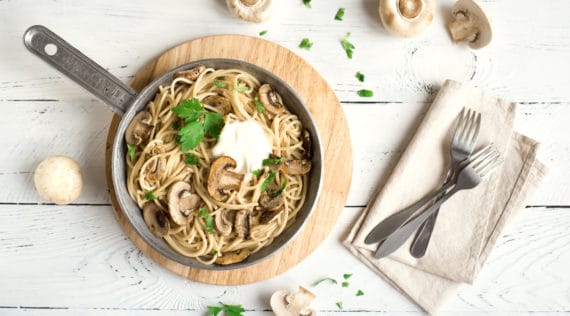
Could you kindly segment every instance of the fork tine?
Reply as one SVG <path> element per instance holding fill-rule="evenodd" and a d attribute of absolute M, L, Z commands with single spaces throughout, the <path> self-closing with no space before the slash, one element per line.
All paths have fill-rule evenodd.
<path fill-rule="evenodd" d="M 463 107 L 459 114 L 459 117 L 457 122 L 455 126 L 454 134 L 452 139 L 452 143 L 457 143 L 458 139 L 459 141 L 459 136 L 461 131 L 461 127 L 465 118 L 464 111 L 465 113 L 465 107 Z"/>
<path fill-rule="evenodd" d="M 478 170 L 476 170 L 476 171 L 481 178 L 484 177 L 499 165 L 502 161 L 503 160 L 498 152 L 490 159 L 489 159 L 487 164 Z"/>
<path fill-rule="evenodd" d="M 480 130 L 481 120 L 481 113 L 475 112 L 477 113 L 475 121 L 474 126 L 475 127 L 471 137 L 471 142 L 470 140 L 469 146 L 470 148 L 474 148 L 476 141 L 477 143 L 478 135 Z"/>
<path fill-rule="evenodd" d="M 465 119 L 463 122 L 459 139 L 461 143 L 464 143 L 466 138 L 468 135 L 471 123 L 472 114 L 472 110 L 470 109 L 468 109 L 466 115 L 465 114 Z"/>
<path fill-rule="evenodd" d="M 479 160 L 481 157 L 481 156 L 485 155 L 491 150 L 493 150 L 493 143 L 490 144 L 478 150 L 477 152 L 473 154 L 469 160 L 469 163 L 473 163 L 481 161 Z"/>

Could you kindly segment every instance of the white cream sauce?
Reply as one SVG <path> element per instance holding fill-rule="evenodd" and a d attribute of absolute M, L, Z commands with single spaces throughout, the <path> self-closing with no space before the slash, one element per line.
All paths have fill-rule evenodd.
<path fill-rule="evenodd" d="M 248 175 L 253 171 L 262 168 L 262 161 L 267 158 L 272 151 L 272 141 L 265 133 L 262 126 L 254 121 L 248 121 L 238 122 L 240 121 L 226 124 L 221 132 L 219 139 L 216 145 L 212 148 L 212 152 L 215 157 L 224 156 L 228 156 L 234 159 L 237 165 L 234 171 Z"/>

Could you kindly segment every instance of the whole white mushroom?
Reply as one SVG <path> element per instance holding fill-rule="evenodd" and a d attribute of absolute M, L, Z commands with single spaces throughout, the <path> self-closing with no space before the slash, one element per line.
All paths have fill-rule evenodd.
<path fill-rule="evenodd" d="M 69 157 L 61 155 L 47 157 L 35 168 L 34 181 L 37 192 L 43 198 L 57 204 L 69 204 L 78 198 L 82 190 L 83 182 L 80 167 L 76 161 Z"/>

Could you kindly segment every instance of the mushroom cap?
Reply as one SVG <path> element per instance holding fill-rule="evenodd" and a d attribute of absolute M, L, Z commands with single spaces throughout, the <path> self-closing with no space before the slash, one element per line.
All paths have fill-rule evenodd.
<path fill-rule="evenodd" d="M 316 295 L 302 286 L 299 286 L 299 290 L 295 293 L 285 290 L 281 290 L 276 292 L 271 296 L 270 303 L 272 309 L 276 316 L 291 316 L 308 315 L 313 316 L 317 315 L 317 311 L 311 308 L 310 307 L 311 302 L 315 299 Z"/>
<path fill-rule="evenodd" d="M 176 78 L 180 78 L 180 77 L 193 81 L 197 80 L 200 75 L 207 68 L 203 65 L 199 65 L 195 67 L 187 70 L 186 70 L 175 73 L 174 77 Z"/>
<path fill-rule="evenodd" d="M 207 189 L 211 197 L 218 201 L 222 201 L 227 195 L 226 190 L 238 190 L 245 175 L 229 170 L 236 168 L 236 163 L 233 158 L 226 156 L 219 156 L 212 164 L 209 171 Z"/>
<path fill-rule="evenodd" d="M 69 157 L 60 155 L 50 156 L 45 159 L 36 167 L 34 177 L 35 188 L 40 196 L 45 199 L 57 204 L 69 204 L 78 198 L 82 190 L 83 182 L 80 167 L 76 161 Z"/>
<path fill-rule="evenodd" d="M 278 114 L 284 111 L 284 107 L 281 101 L 281 99 L 275 88 L 268 84 L 263 84 L 258 91 L 259 99 L 267 111 L 273 114 Z"/>
<path fill-rule="evenodd" d="M 431 23 L 433 19 L 435 10 L 435 0 L 379 0 L 379 14 L 384 27 L 389 31 L 404 37 L 412 37 L 424 31 Z"/>
<path fill-rule="evenodd" d="M 166 157 L 153 157 L 162 154 L 165 152 L 165 147 L 160 144 L 156 144 L 149 152 L 146 156 L 147 161 L 145 163 L 146 166 L 144 170 L 145 174 L 144 179 L 150 184 L 154 184 L 158 182 L 164 175 L 166 171 L 166 165 L 167 161 Z"/>
<path fill-rule="evenodd" d="M 235 251 L 225 253 L 221 256 L 216 259 L 214 263 L 221 265 L 227 265 L 236 263 L 240 262 L 244 260 L 250 255 L 251 251 L 247 248 L 243 248 Z"/>
<path fill-rule="evenodd" d="M 183 181 L 178 181 L 171 185 L 167 194 L 168 206 L 169 214 L 174 222 L 179 225 L 185 225 L 191 222 L 193 218 L 193 211 L 199 207 L 202 202 L 202 200 L 198 194 L 192 193 L 190 184 Z"/>
<path fill-rule="evenodd" d="M 234 227 L 237 237 L 248 239 L 249 237 L 249 232 L 252 220 L 251 213 L 246 210 L 241 210 L 236 213 L 234 221 Z"/>
<path fill-rule="evenodd" d="M 272 13 L 272 9 L 273 5 L 272 0 L 226 0 L 227 7 L 232 14 L 241 19 L 246 21 L 259 23 L 267 20 L 271 17 Z"/>
<path fill-rule="evenodd" d="M 149 201 L 143 205 L 143 218 L 148 227 L 154 236 L 159 237 L 163 237 L 167 235 L 169 231 L 170 227 L 170 223 L 165 212 L 160 209 L 155 203 Z"/>
<path fill-rule="evenodd" d="M 148 139 L 151 133 L 154 126 L 152 124 L 152 118 L 151 114 L 147 111 L 141 111 L 135 115 L 125 131 L 125 139 L 127 143 L 132 145 L 137 146 Z"/>
<path fill-rule="evenodd" d="M 211 106 L 223 115 L 225 115 L 229 113 L 232 109 L 232 107 L 230 101 L 226 98 L 222 96 L 216 95 L 212 95 L 205 97 L 202 101 L 203 104 Z"/>
<path fill-rule="evenodd" d="M 310 135 L 310 133 L 305 129 L 303 130 L 302 139 L 303 139 L 302 143 L 302 147 L 304 151 L 304 156 L 305 156 L 310 159 L 312 156 L 312 141 Z"/>
<path fill-rule="evenodd" d="M 284 161 L 283 161 L 280 167 L 281 170 L 285 173 L 291 175 L 303 175 L 308 173 L 311 169 L 312 164 L 311 161 L 303 159 L 288 159 Z"/>
<path fill-rule="evenodd" d="M 219 232 L 224 236 L 228 236 L 231 234 L 233 225 L 233 220 L 232 220 L 230 215 L 234 215 L 234 219 L 235 217 L 235 212 L 228 210 L 223 210 L 216 214 L 215 217 L 215 226 L 218 232 Z"/>
<path fill-rule="evenodd" d="M 450 23 L 449 28 L 452 34 L 453 39 L 457 42 L 464 39 L 459 39 L 455 33 L 454 35 L 454 28 L 460 28 L 462 23 L 468 23 L 470 27 L 476 29 L 476 33 L 474 39 L 468 41 L 469 46 L 474 49 L 479 49 L 489 44 L 492 38 L 492 32 L 490 20 L 482 8 L 473 0 L 458 0 L 452 8 L 452 14 L 455 20 Z"/>
<path fill-rule="evenodd" d="M 261 194 L 259 201 L 260 206 L 265 210 L 272 212 L 276 212 L 282 209 L 284 205 L 284 198 L 282 194 L 274 197 L 272 196 L 281 188 L 277 184 L 272 183 L 267 187 L 266 191 Z"/>

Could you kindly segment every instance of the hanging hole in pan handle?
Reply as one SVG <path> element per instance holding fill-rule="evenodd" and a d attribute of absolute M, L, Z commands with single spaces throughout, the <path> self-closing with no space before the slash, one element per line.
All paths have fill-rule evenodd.
<path fill-rule="evenodd" d="M 56 45 L 52 43 L 49 43 L 44 46 L 44 51 L 47 55 L 52 56 L 53 56 L 57 53 L 57 49 L 58 50 Z"/>

